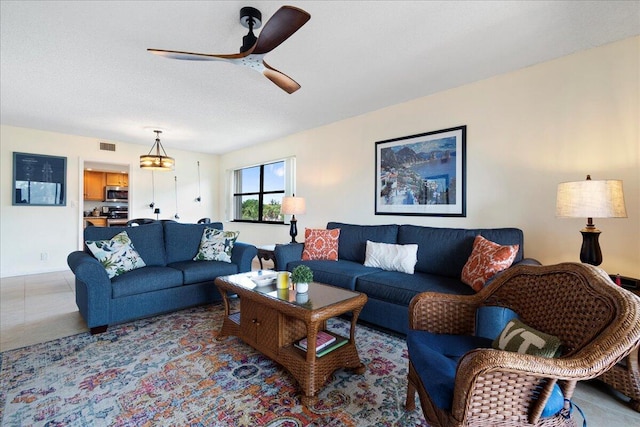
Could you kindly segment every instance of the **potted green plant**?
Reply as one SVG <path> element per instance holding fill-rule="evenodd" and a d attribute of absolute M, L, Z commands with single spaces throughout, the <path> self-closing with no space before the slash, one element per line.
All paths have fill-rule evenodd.
<path fill-rule="evenodd" d="M 296 285 L 296 292 L 303 293 L 308 292 L 308 284 L 313 281 L 313 272 L 308 266 L 304 265 L 299 265 L 294 268 L 291 274 L 291 282 Z"/>

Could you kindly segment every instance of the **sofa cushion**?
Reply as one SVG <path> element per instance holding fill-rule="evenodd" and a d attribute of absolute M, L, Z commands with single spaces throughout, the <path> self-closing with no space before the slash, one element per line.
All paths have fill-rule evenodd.
<path fill-rule="evenodd" d="M 419 293 L 428 291 L 452 294 L 474 294 L 473 290 L 456 279 L 448 277 L 421 273 L 417 272 L 411 275 L 405 273 L 385 271 L 380 271 L 370 274 L 361 276 L 357 278 L 355 289 L 356 291 L 366 293 L 368 297 L 401 305 L 408 306 L 412 298 Z"/>
<path fill-rule="evenodd" d="M 459 335 L 435 334 L 425 331 L 409 330 L 407 336 L 408 353 L 411 361 L 426 390 L 433 401 L 440 409 L 451 410 L 457 363 L 460 357 L 469 351 L 478 348 L 491 348 L 491 340 L 485 338 Z"/>
<path fill-rule="evenodd" d="M 114 277 L 135 269 L 145 267 L 146 265 L 143 260 L 133 246 L 125 230 L 118 234 L 109 240 L 84 241 L 88 248 L 105 269 L 110 279 Z"/>
<path fill-rule="evenodd" d="M 535 355 L 548 358 L 559 356 L 561 343 L 559 338 L 553 335 L 547 334 L 525 324 L 517 318 L 509 321 L 498 337 L 494 339 L 492 346 L 497 349 Z"/>
<path fill-rule="evenodd" d="M 240 232 L 232 231 L 224 231 L 209 227 L 206 227 L 203 231 L 199 247 L 198 252 L 193 259 L 195 261 L 221 261 L 231 263 L 231 257 L 234 244 Z"/>
<path fill-rule="evenodd" d="M 338 260 L 338 246 L 340 233 L 340 229 L 325 230 L 319 229 L 311 229 L 305 228 L 305 235 L 304 248 L 302 254 L 302 260 Z"/>
<path fill-rule="evenodd" d="M 366 241 L 366 250 L 364 266 L 377 267 L 389 271 L 397 271 L 409 274 L 413 274 L 415 265 L 417 260 L 417 255 L 418 245 L 412 244 L 406 245 L 402 245 L 374 242 Z"/>
<path fill-rule="evenodd" d="M 480 235 L 475 237 L 472 252 L 464 266 L 461 275 L 461 280 L 466 284 L 472 287 L 475 291 L 479 291 L 484 287 L 485 283 L 497 273 L 510 267 L 518 252 L 519 245 L 500 245 L 489 240 Z"/>
<path fill-rule="evenodd" d="M 326 229 L 341 229 L 340 233 L 338 253 L 338 259 L 351 261 L 363 264 L 365 259 L 366 243 L 367 240 L 385 243 L 397 243 L 398 229 L 399 225 L 355 225 L 336 222 L 329 222 Z"/>
<path fill-rule="evenodd" d="M 322 260 L 300 261 L 292 261 L 287 264 L 287 270 L 292 271 L 297 265 L 307 265 L 312 269 L 314 277 L 314 281 L 340 287 L 351 290 L 355 289 L 357 279 L 362 276 L 382 271 L 378 268 L 366 267 L 360 263 L 342 260 L 334 261 Z"/>
<path fill-rule="evenodd" d="M 217 277 L 227 275 L 236 274 L 239 272 L 236 264 L 220 261 L 180 261 L 167 265 L 170 267 L 182 272 L 183 276 L 183 283 L 186 285 L 208 281 L 212 281 Z"/>
<path fill-rule="evenodd" d="M 203 232 L 205 228 L 223 229 L 222 223 L 218 222 L 206 224 L 187 224 L 172 222 L 164 222 L 164 235 L 167 258 L 167 264 L 181 261 L 192 260 L 198 252 Z"/>
<path fill-rule="evenodd" d="M 183 282 L 183 277 L 182 272 L 169 267 L 159 266 L 149 266 L 131 271 L 126 274 L 114 277 L 112 280 L 112 297 L 116 298 L 139 294 L 170 288 L 181 286 Z M 146 226 L 135 227 L 141 228 Z"/>
<path fill-rule="evenodd" d="M 502 245 L 519 245 L 519 249 L 514 262 L 520 261 L 523 256 L 523 234 L 521 230 L 516 228 L 474 229 L 440 228 L 409 225 L 400 225 L 398 232 L 398 244 L 418 244 L 417 264 L 415 270 L 420 272 L 429 273 L 451 277 L 460 278 L 462 270 L 472 251 L 474 239 L 479 233 L 487 239 Z"/>
<path fill-rule="evenodd" d="M 84 229 L 84 240 L 108 240 L 122 231 L 126 231 L 133 245 L 147 266 L 166 266 L 164 245 L 163 228 L 162 223 L 153 223 L 136 227 L 88 227 Z"/>

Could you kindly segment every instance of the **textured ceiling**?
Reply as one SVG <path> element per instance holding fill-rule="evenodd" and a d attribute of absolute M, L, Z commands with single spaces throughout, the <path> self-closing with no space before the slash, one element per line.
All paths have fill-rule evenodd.
<path fill-rule="evenodd" d="M 451 88 L 640 34 L 640 2 L 636 1 L 295 1 L 287 3 L 260 1 L 0 1 L 0 114 L 2 124 L 67 133 L 101 139 L 151 145 L 156 135 L 151 130 L 161 128 L 163 146 L 210 153 L 222 153 L 274 139 Z M 182 50 L 207 53 L 237 53 L 246 29 L 239 24 L 239 8 L 249 5 L 261 10 L 264 23 L 283 3 L 299 7 L 311 13 L 311 20 L 289 39 L 264 57 L 268 63 L 296 80 L 303 87 L 290 96 L 257 72 L 227 63 L 171 60 L 146 53 L 147 48 Z"/>

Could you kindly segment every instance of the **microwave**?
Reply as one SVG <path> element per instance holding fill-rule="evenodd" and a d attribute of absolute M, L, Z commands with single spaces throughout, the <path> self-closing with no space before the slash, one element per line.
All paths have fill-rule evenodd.
<path fill-rule="evenodd" d="M 105 193 L 104 202 L 128 202 L 128 187 L 114 186 L 105 186 Z"/>

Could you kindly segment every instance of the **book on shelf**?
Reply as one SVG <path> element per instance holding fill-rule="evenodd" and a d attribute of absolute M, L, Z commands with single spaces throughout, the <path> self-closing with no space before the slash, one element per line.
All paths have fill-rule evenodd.
<path fill-rule="evenodd" d="M 349 342 L 348 338 L 340 337 L 335 337 L 334 341 L 321 349 L 316 351 L 316 357 L 321 357 L 341 347 Z M 301 347 L 300 342 L 295 342 L 294 346 L 306 352 L 306 349 Z"/>
<path fill-rule="evenodd" d="M 316 352 L 321 350 L 326 347 L 332 343 L 337 339 L 332 335 L 324 331 L 319 331 L 316 338 Z M 308 346 L 307 343 L 307 339 L 306 337 L 301 340 L 300 339 L 299 344 L 300 348 L 306 351 Z"/>

